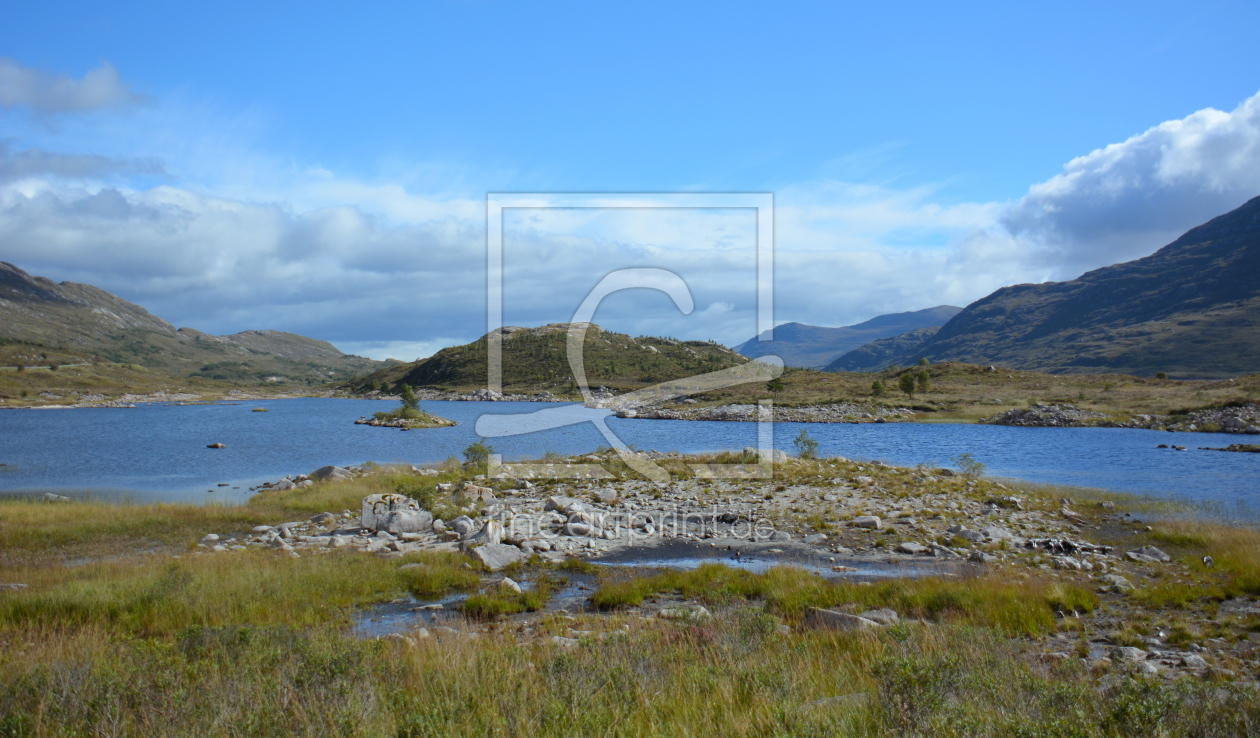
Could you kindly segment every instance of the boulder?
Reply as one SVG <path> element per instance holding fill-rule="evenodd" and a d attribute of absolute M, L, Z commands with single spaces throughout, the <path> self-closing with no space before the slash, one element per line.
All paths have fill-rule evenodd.
<path fill-rule="evenodd" d="M 806 536 L 803 538 L 803 542 L 807 544 L 819 544 L 825 542 L 827 538 L 826 534 L 819 533 Z"/>
<path fill-rule="evenodd" d="M 470 556 L 491 571 L 498 571 L 510 565 L 524 560 L 525 556 L 519 548 L 498 543 L 489 543 L 484 545 L 473 547 L 467 551 Z"/>
<path fill-rule="evenodd" d="M 854 518 L 853 525 L 857 527 L 878 530 L 882 529 L 883 525 L 880 517 L 867 515 Z"/>
<path fill-rule="evenodd" d="M 491 502 L 497 500 L 491 488 L 475 485 L 471 483 L 465 483 L 456 495 L 466 500 L 472 502 Z"/>
<path fill-rule="evenodd" d="M 588 508 L 577 498 L 559 496 L 550 496 L 544 506 L 544 511 L 558 511 L 567 514 L 584 511 Z"/>
<path fill-rule="evenodd" d="M 1196 654 L 1186 654 L 1181 657 L 1181 665 L 1187 668 L 1196 669 L 1205 669 L 1209 668 L 1208 662 L 1200 656 Z"/>
<path fill-rule="evenodd" d="M 1127 662 L 1135 662 L 1144 661 L 1147 657 L 1147 652 L 1141 649 L 1133 647 L 1125 647 L 1124 646 L 1111 648 L 1110 655 L 1114 661 Z"/>
<path fill-rule="evenodd" d="M 926 547 L 920 544 L 912 542 L 901 542 L 894 549 L 899 553 L 914 555 L 921 554 L 929 551 Z"/>
<path fill-rule="evenodd" d="M 859 613 L 858 616 L 882 625 L 892 625 L 898 622 L 899 618 L 898 614 L 894 610 L 886 608 L 882 608 Z"/>
<path fill-rule="evenodd" d="M 989 526 L 981 529 L 980 533 L 987 538 L 994 540 L 1007 540 L 1014 539 L 1015 535 L 1006 529 L 999 526 Z"/>
<path fill-rule="evenodd" d="M 53 503 L 70 502 L 71 498 L 49 492 L 44 494 L 43 501 Z"/>
<path fill-rule="evenodd" d="M 336 516 L 331 513 L 325 512 L 312 516 L 308 521 L 314 524 L 326 528 L 336 524 L 337 520 Z"/>
<path fill-rule="evenodd" d="M 1148 563 L 1166 563 L 1171 561 L 1171 556 L 1160 550 L 1152 546 L 1144 546 L 1135 550 L 1127 551 L 1126 555 L 1130 560 Z"/>
<path fill-rule="evenodd" d="M 1101 582 L 1103 589 L 1116 593 L 1125 593 L 1133 590 L 1134 586 L 1131 582 L 1121 575 L 1115 574 L 1109 574 L 1101 577 L 1099 581 Z"/>
<path fill-rule="evenodd" d="M 503 589 L 505 589 L 518 594 L 522 594 L 522 589 L 519 584 L 509 577 L 505 577 L 498 582 L 498 586 Z"/>
<path fill-rule="evenodd" d="M 702 606 L 696 606 L 694 607 L 674 607 L 664 608 L 657 613 L 657 616 L 664 619 L 683 620 L 697 620 L 710 618 L 712 613 Z"/>
<path fill-rule="evenodd" d="M 411 532 L 423 532 L 431 530 L 433 519 L 431 514 L 421 508 L 419 502 L 406 496 L 395 494 L 376 494 L 365 497 L 362 502 L 361 519 L 362 527 L 374 531 L 388 531 L 392 533 Z"/>
<path fill-rule="evenodd" d="M 336 481 L 349 478 L 353 475 L 349 470 L 340 467 L 329 465 L 320 468 L 311 473 L 309 476 L 314 479 L 322 481 Z"/>
<path fill-rule="evenodd" d="M 472 519 L 465 515 L 461 515 L 453 520 L 446 524 L 446 527 L 461 537 L 466 534 L 470 533 L 476 529 L 476 524 Z"/>
<path fill-rule="evenodd" d="M 849 631 L 870 629 L 880 627 L 877 622 L 863 617 L 832 610 L 817 608 L 811 608 L 803 621 L 803 625 L 810 628 Z"/>
<path fill-rule="evenodd" d="M 279 481 L 271 487 L 272 490 L 285 491 L 291 490 L 296 488 L 296 485 L 290 480 L 286 478 Z"/>
<path fill-rule="evenodd" d="M 980 551 L 974 551 L 968 556 L 968 560 L 975 563 L 987 564 L 997 562 L 997 557 Z"/>
<path fill-rule="evenodd" d="M 463 539 L 466 545 L 473 546 L 487 544 L 500 544 L 503 539 L 504 533 L 502 525 L 497 520 L 488 520 L 480 530 L 475 533 L 470 533 L 463 535 Z"/>

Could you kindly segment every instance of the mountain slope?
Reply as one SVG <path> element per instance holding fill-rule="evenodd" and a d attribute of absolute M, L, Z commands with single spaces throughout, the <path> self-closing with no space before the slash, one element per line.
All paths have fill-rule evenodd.
<path fill-rule="evenodd" d="M 377 369 L 384 363 L 342 353 L 330 343 L 280 331 L 247 331 L 229 336 L 214 336 L 189 328 L 178 328 L 138 306 L 91 285 L 64 282 L 59 284 L 45 278 L 32 276 L 12 264 L 0 261 L 0 364 L 9 365 L 59 361 L 65 363 L 102 360 L 122 364 L 136 364 L 174 375 L 252 382 L 320 383 L 343 380 Z"/>
<path fill-rule="evenodd" d="M 608 332 L 591 323 L 586 337 L 584 362 L 589 384 L 593 388 L 603 385 L 620 390 L 627 390 L 743 364 L 749 360 L 729 349 L 716 343 L 652 337 L 633 338 L 628 335 Z M 538 328 L 502 327 L 502 380 L 505 391 L 525 392 L 546 390 L 556 393 L 570 391 L 572 378 L 566 351 L 567 324 L 552 324 Z M 484 388 L 487 384 L 487 337 L 483 337 L 471 343 L 443 349 L 427 359 L 386 368 L 346 384 L 351 391 L 365 392 L 381 385 L 392 388 L 404 383 L 414 387 L 466 390 Z"/>
<path fill-rule="evenodd" d="M 1108 372 L 1150 375 L 1162 370 L 1180 377 L 1225 377 L 1260 370 L 1260 200 L 1258 196 L 1235 210 L 1195 228 L 1148 257 L 1091 271 L 1072 281 L 1008 286 L 970 305 L 929 338 L 891 357 L 887 363 L 908 365 L 923 355 L 934 361 L 960 361 L 1055 373 Z"/>
<path fill-rule="evenodd" d="M 940 331 L 941 326 L 932 326 L 893 336 L 878 339 L 846 353 L 825 367 L 824 371 L 837 372 L 860 372 L 875 371 L 891 365 L 897 358 L 921 345 Z"/>
<path fill-rule="evenodd" d="M 736 347 L 736 351 L 749 358 L 771 355 L 779 355 L 787 366 L 818 368 L 825 366 L 843 354 L 875 340 L 927 327 L 941 326 L 963 309 L 951 306 L 939 306 L 912 312 L 883 315 L 856 325 L 840 327 L 823 327 L 794 323 L 788 323 L 775 327 L 772 341 L 760 341 L 756 337 Z"/>

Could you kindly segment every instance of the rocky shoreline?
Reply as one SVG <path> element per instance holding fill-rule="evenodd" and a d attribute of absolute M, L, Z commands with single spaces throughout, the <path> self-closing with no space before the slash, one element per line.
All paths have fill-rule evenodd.
<path fill-rule="evenodd" d="M 829 578 L 851 578 L 873 566 L 898 567 L 908 576 L 917 567 L 936 576 L 967 576 L 987 571 L 1022 580 L 1032 575 L 1084 586 L 1097 592 L 1103 604 L 1092 613 L 1072 613 L 1091 636 L 1084 652 L 1071 634 L 1052 634 L 1028 643 L 1029 655 L 1042 661 L 1084 658 L 1091 668 L 1117 667 L 1134 673 L 1171 678 L 1192 675 L 1231 679 L 1260 677 L 1260 641 L 1244 637 L 1170 640 L 1161 633 L 1134 641 L 1127 624 L 1149 618 L 1151 609 L 1133 595 L 1156 580 L 1183 580 L 1194 574 L 1193 566 L 1140 539 L 1152 528 L 1110 502 L 1048 501 L 1012 486 L 943 469 L 904 468 L 834 459 L 808 462 L 791 459 L 779 462 L 792 480 L 671 479 L 665 486 L 633 479 L 530 480 L 510 466 L 493 478 L 438 484 L 438 504 L 456 516 L 440 520 L 413 499 L 397 494 L 369 494 L 358 509 L 321 513 L 308 519 L 260 526 L 243 533 L 208 533 L 195 547 L 203 555 L 226 555 L 246 549 L 271 549 L 284 556 L 303 557 L 344 550 L 391 558 L 422 551 L 461 552 L 490 573 L 533 560 L 556 563 L 575 558 L 594 562 L 651 556 L 651 551 L 684 544 L 721 554 L 733 567 L 746 558 L 802 566 Z M 1244 598 L 1189 608 L 1188 613 L 1222 632 L 1245 628 L 1245 619 L 1260 612 L 1260 604 Z M 272 488 L 332 483 L 379 473 L 377 469 L 324 467 L 306 479 L 287 478 Z M 880 628 L 878 618 L 822 610 L 809 615 L 803 627 Z M 704 616 L 687 598 L 666 597 L 654 606 L 659 617 Z M 554 466 L 574 468 L 585 462 L 612 462 L 614 457 L 593 455 L 559 461 Z M 1117 537 L 1139 541 L 1118 549 L 1097 540 Z M 439 470 L 411 468 L 416 476 L 439 476 Z M 690 461 L 679 454 L 657 454 L 657 458 Z M 491 574 L 490 584 L 513 581 Z"/>

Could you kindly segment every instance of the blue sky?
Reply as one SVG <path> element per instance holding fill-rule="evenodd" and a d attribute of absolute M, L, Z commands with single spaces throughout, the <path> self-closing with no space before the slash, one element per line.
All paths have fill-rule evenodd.
<path fill-rule="evenodd" d="M 886 312 L 970 302 L 1007 283 L 1071 278 L 1090 268 L 1148 254 L 1192 226 L 1260 194 L 1260 7 L 1253 3 L 841 4 L 435 2 L 370 8 L 311 4 L 27 4 L 7 9 L 0 39 L 0 258 L 52 278 L 97 283 L 177 323 L 219 333 L 272 327 L 330 339 L 349 351 L 409 359 L 484 331 L 484 199 L 487 192 L 767 191 L 776 194 L 776 319 L 827 325 L 852 323 Z M 564 218 L 517 233 L 523 259 L 534 267 L 518 276 L 508 322 L 560 322 L 608 267 L 655 264 L 683 270 L 697 295 L 697 314 L 679 316 L 656 296 L 622 296 L 597 317 L 612 329 L 739 342 L 755 332 L 745 259 L 722 249 L 719 234 L 748 225 L 733 213 L 725 224 L 705 216 L 683 228 L 673 218 L 617 219 L 602 232 Z"/>

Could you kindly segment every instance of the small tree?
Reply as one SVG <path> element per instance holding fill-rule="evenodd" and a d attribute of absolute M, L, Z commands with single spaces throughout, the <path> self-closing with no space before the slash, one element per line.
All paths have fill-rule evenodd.
<path fill-rule="evenodd" d="M 16 371 L 19 372 L 24 372 L 26 368 L 24 364 L 20 363 L 19 362 L 16 366 Z"/>
<path fill-rule="evenodd" d="M 1163 380 L 1168 380 L 1168 375 L 1165 371 L 1160 371 L 1155 375 L 1156 379 Z"/>
<path fill-rule="evenodd" d="M 463 452 L 465 458 L 466 464 L 474 466 L 484 465 L 488 462 L 490 454 L 494 453 L 494 449 L 479 439 L 479 440 L 466 448 Z"/>
<path fill-rule="evenodd" d="M 775 377 L 766 383 L 767 390 L 771 392 L 778 392 L 784 389 L 785 386 L 780 377 Z"/>
<path fill-rule="evenodd" d="M 924 357 L 919 360 L 918 365 L 921 366 L 928 366 L 930 365 L 930 361 L 925 357 Z"/>
<path fill-rule="evenodd" d="M 916 376 L 916 382 L 919 392 L 926 393 L 930 388 L 930 376 L 927 370 L 923 369 L 918 372 Z"/>
<path fill-rule="evenodd" d="M 871 390 L 873 397 L 881 397 L 886 393 L 886 388 L 882 381 L 876 380 L 872 383 Z"/>
<path fill-rule="evenodd" d="M 402 407 L 407 410 L 415 411 L 419 410 L 419 401 L 409 385 L 403 383 L 400 393 Z"/>
<path fill-rule="evenodd" d="M 963 453 L 953 459 L 953 460 L 965 477 L 974 478 L 982 476 L 986 468 L 984 464 L 975 459 L 970 453 Z"/>
<path fill-rule="evenodd" d="M 908 371 L 899 376 L 898 385 L 901 391 L 905 393 L 909 397 L 913 400 L 913 395 L 915 388 L 915 378 L 913 374 Z"/>
<path fill-rule="evenodd" d="M 56 363 L 51 363 L 48 367 L 50 371 L 57 371 L 59 367 Z"/>
<path fill-rule="evenodd" d="M 793 442 L 798 452 L 799 457 L 803 459 L 812 459 L 816 457 L 819 443 L 809 435 L 808 430 L 802 429 Z"/>

